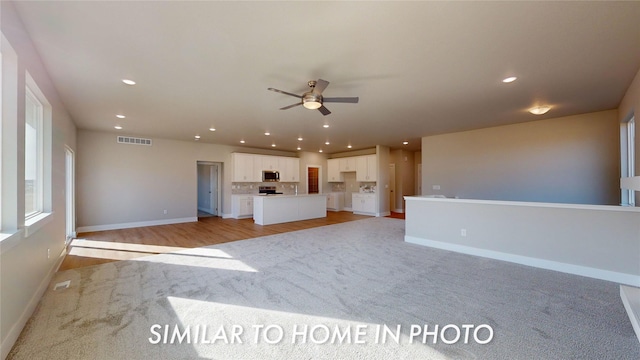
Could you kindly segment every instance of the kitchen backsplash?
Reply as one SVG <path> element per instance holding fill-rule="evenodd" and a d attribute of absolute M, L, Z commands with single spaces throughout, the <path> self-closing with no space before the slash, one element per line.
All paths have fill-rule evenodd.
<path fill-rule="evenodd" d="M 288 195 L 294 195 L 295 193 L 296 186 L 298 183 L 275 182 L 253 183 L 232 183 L 232 188 L 231 193 L 235 195 L 236 194 L 258 194 L 259 186 L 276 186 L 276 191 Z"/>
<path fill-rule="evenodd" d="M 331 192 L 345 192 L 346 190 L 346 184 L 344 183 L 330 183 L 331 185 Z"/>
<path fill-rule="evenodd" d="M 376 191 L 376 183 L 374 182 L 362 182 L 361 184 L 360 182 L 359 192 L 362 193 L 375 193 Z"/>

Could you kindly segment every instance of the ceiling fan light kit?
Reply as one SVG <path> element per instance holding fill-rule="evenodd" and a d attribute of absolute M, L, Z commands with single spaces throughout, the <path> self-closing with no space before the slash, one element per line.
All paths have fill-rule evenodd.
<path fill-rule="evenodd" d="M 314 93 L 315 92 L 308 92 L 303 95 L 302 101 L 305 108 L 314 110 L 320 108 L 322 105 L 322 96 Z"/>
<path fill-rule="evenodd" d="M 539 105 L 529 109 L 529 111 L 531 114 L 538 115 L 542 115 L 548 112 L 551 108 L 550 106 L 546 105 Z"/>
<path fill-rule="evenodd" d="M 299 98 L 302 101 L 291 105 L 280 108 L 280 110 L 286 110 L 296 106 L 302 105 L 307 109 L 314 110 L 318 110 L 325 116 L 331 113 L 323 104 L 327 102 L 354 103 L 358 103 L 359 99 L 358 97 L 347 97 L 323 98 L 322 93 L 330 83 L 325 80 L 320 79 L 316 80 L 311 80 L 307 83 L 311 90 L 301 95 L 299 95 L 269 87 L 268 90 Z"/>

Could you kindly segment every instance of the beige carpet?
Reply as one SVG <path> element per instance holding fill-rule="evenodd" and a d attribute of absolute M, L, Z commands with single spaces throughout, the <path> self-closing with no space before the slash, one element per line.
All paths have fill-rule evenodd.
<path fill-rule="evenodd" d="M 352 222 L 72 270 L 57 273 L 51 285 L 71 279 L 71 287 L 61 290 L 48 290 L 8 358 L 17 359 L 420 359 L 640 359 L 640 348 L 618 294 L 618 286 L 613 283 L 438 250 L 404 243 L 404 221 L 390 218 L 373 218 Z M 448 329 L 422 341 L 425 325 L 429 331 Z M 471 329 L 466 343 L 463 332 L 456 342 L 456 330 Z M 492 333 L 491 341 L 481 345 Z"/>

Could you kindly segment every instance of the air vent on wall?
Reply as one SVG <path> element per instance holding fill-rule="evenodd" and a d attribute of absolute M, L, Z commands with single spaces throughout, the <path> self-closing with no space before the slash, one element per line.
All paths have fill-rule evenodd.
<path fill-rule="evenodd" d="M 117 143 L 129 144 L 138 145 L 144 145 L 151 146 L 152 144 L 152 140 L 150 139 L 139 138 L 122 136 L 117 136 Z"/>

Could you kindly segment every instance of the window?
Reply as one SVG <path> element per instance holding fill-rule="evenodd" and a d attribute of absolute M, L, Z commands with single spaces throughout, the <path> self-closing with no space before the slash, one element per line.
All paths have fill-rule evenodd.
<path fill-rule="evenodd" d="M 43 105 L 27 86 L 25 100 L 25 218 L 28 219 L 43 212 L 43 125 Z"/>

